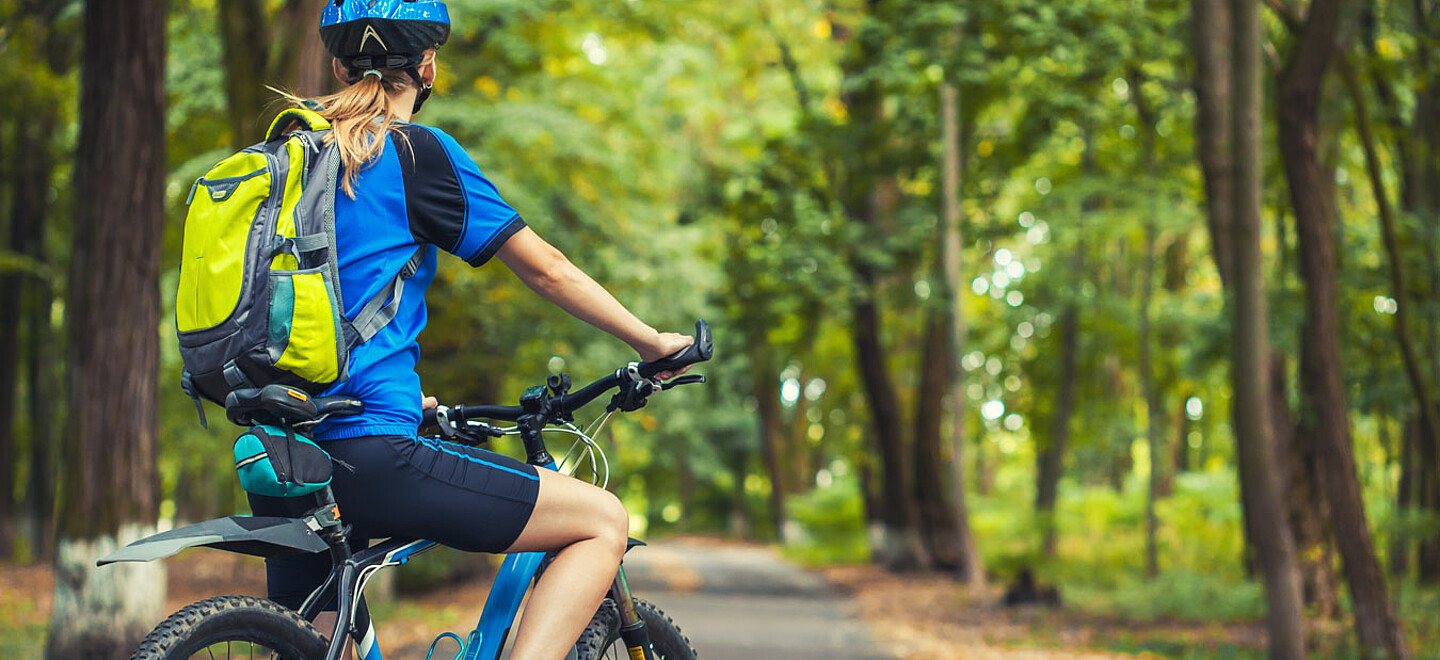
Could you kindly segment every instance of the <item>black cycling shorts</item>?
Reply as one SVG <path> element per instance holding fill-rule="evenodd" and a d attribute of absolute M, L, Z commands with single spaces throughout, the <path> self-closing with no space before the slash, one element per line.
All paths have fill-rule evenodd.
<path fill-rule="evenodd" d="M 336 463 L 331 486 L 343 521 L 352 526 L 351 546 L 357 550 L 367 546 L 370 540 L 389 537 L 423 538 L 465 551 L 498 553 L 510 548 L 526 525 L 535 505 L 539 487 L 537 468 L 494 452 L 437 440 L 397 436 L 372 436 L 323 442 L 322 447 L 345 466 Z M 329 555 L 324 553 L 266 559 L 269 598 L 297 611 L 306 597 L 322 583 L 332 567 Z M 316 507 L 313 497 L 279 498 L 250 494 L 249 499 L 254 515 L 300 517 Z"/>

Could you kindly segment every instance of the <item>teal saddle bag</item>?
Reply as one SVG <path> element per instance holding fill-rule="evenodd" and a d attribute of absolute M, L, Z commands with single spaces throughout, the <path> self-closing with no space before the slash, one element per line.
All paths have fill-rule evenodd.
<path fill-rule="evenodd" d="M 255 425 L 236 439 L 234 446 L 235 464 L 243 489 L 253 494 L 275 497 L 297 497 L 320 491 L 332 482 L 332 458 L 327 452 L 309 438 L 295 433 L 293 429 L 270 425 Z"/>

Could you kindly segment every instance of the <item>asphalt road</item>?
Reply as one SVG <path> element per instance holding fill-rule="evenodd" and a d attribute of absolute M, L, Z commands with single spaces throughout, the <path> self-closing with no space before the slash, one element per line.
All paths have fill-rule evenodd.
<path fill-rule="evenodd" d="M 895 656 L 884 653 L 858 618 L 848 598 L 823 579 L 789 564 L 768 548 L 723 545 L 702 541 L 695 542 L 675 541 L 634 549 L 625 560 L 627 576 L 634 594 L 659 606 L 679 624 L 702 660 L 892 660 Z"/>

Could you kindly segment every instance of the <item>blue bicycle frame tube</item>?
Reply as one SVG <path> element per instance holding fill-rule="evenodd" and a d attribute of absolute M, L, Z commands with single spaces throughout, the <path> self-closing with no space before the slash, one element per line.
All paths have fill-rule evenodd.
<path fill-rule="evenodd" d="M 471 632 L 467 647 L 466 660 L 498 660 L 521 603 L 535 574 L 544 558 L 544 552 L 510 554 L 505 559 L 488 596 L 476 629 Z"/>
<path fill-rule="evenodd" d="M 543 552 L 507 554 L 492 586 L 476 628 L 471 633 L 467 642 L 465 660 L 498 660 L 517 613 L 529 586 L 545 557 Z M 554 460 L 540 466 L 545 469 L 557 470 Z"/>

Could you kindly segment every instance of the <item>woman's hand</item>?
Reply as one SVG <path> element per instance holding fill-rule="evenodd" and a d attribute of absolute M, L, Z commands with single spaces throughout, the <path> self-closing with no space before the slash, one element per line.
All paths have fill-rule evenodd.
<path fill-rule="evenodd" d="M 683 334 L 667 332 L 663 333 L 657 332 L 652 340 L 645 345 L 635 347 L 644 362 L 651 362 L 672 355 L 694 344 L 694 338 Z M 688 365 L 677 371 L 669 371 L 656 374 L 655 378 L 662 381 L 671 379 L 688 371 L 692 365 Z"/>

